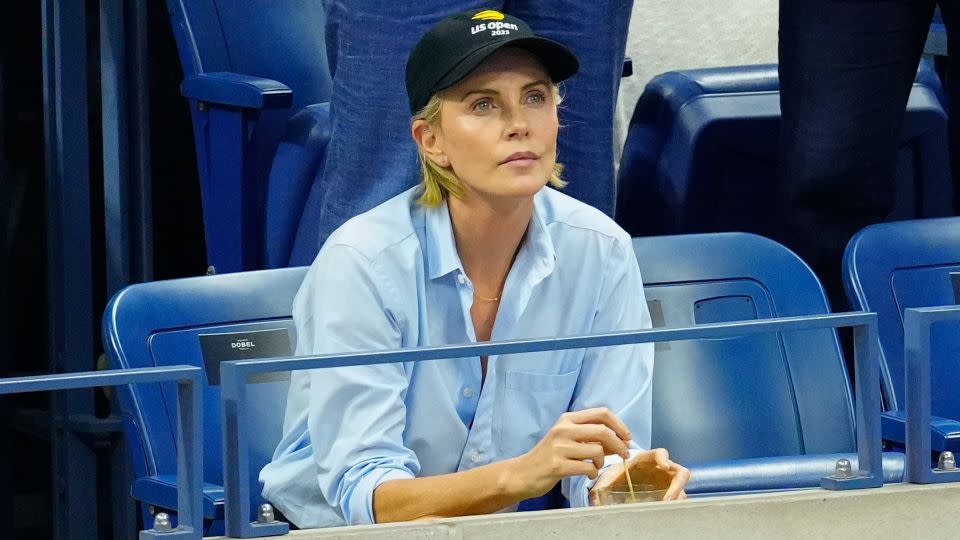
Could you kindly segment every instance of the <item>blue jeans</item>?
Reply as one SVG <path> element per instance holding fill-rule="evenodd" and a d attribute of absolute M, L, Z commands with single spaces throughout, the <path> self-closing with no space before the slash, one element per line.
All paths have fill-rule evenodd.
<path fill-rule="evenodd" d="M 906 105 L 937 0 L 780 0 L 780 74 L 782 121 L 782 193 L 779 198 L 786 206 L 781 213 L 788 231 L 782 239 L 815 269 L 835 301 L 842 298 L 840 264 L 847 240 L 860 228 L 883 220 L 894 208 L 897 147 Z M 953 0 L 940 3 L 952 51 L 960 46 L 960 4 Z M 960 169 L 959 123 L 951 119 L 950 128 L 954 178 Z M 955 76 L 948 79 L 947 91 L 951 104 L 960 104 L 960 86 Z"/>
<path fill-rule="evenodd" d="M 561 106 L 558 160 L 565 165 L 564 179 L 570 183 L 563 191 L 612 215 L 615 195 L 612 150 L 612 124 L 632 1 L 605 0 L 518 0 L 496 1 L 435 0 L 413 3 L 378 0 L 329 0 L 324 3 L 327 13 L 326 40 L 333 83 L 331 105 L 332 130 L 324 167 L 309 195 L 304 221 L 300 222 L 298 244 L 316 245 L 312 252 L 295 252 L 290 265 L 309 264 L 329 234 L 348 219 L 371 208 L 419 182 L 415 145 L 409 133 L 410 114 L 404 83 L 405 64 L 410 51 L 422 35 L 439 20 L 451 14 L 472 9 L 492 8 L 506 11 L 524 20 L 539 34 L 558 41 L 571 48 L 580 60 L 580 72 L 563 85 L 564 102 Z"/>

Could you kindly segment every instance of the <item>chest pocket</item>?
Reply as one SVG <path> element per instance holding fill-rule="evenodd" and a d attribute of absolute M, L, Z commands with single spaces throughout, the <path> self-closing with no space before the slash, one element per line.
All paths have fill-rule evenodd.
<path fill-rule="evenodd" d="M 518 456 L 532 449 L 542 438 L 545 433 L 568 408 L 578 379 L 579 369 L 564 374 L 550 374 L 516 371 L 504 371 L 504 394 L 498 417 L 500 424 L 500 434 L 499 447 L 501 452 L 508 456 Z"/>

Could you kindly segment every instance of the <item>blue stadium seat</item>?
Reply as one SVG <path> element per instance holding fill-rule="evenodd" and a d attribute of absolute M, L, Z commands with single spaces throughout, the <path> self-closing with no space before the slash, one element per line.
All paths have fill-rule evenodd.
<path fill-rule="evenodd" d="M 821 478 L 831 472 L 838 456 L 830 454 L 855 452 L 854 411 L 849 381 L 835 330 L 818 330 L 658 344 L 654 377 L 653 446 L 669 448 L 672 458 L 694 470 L 689 493 L 768 490 L 819 486 Z M 634 238 L 634 245 L 654 326 L 677 327 L 708 323 L 830 313 L 824 291 L 811 269 L 784 245 L 747 232 Z M 884 455 L 885 482 L 899 482 L 904 475 L 903 454 Z"/>
<path fill-rule="evenodd" d="M 699 340 L 662 344 L 655 353 L 653 445 L 667 447 L 678 461 L 691 464 L 722 460 L 854 451 L 854 412 L 849 381 L 836 333 L 832 329 L 791 333 L 746 336 L 719 340 Z M 822 287 L 809 267 L 787 248 L 771 240 L 748 233 L 711 234 L 634 238 L 634 246 L 643 276 L 648 303 L 655 326 L 679 327 L 697 324 L 830 313 Z"/>
<path fill-rule="evenodd" d="M 776 64 L 669 72 L 653 78 L 639 99 L 630 124 L 618 175 L 617 221 L 633 236 L 711 232 L 737 230 L 777 236 L 780 220 L 776 213 L 780 119 L 779 82 Z M 943 91 L 933 67 L 924 61 L 920 68 L 907 106 L 899 153 L 896 206 L 888 220 L 952 215 L 952 185 L 946 141 L 946 114 L 941 104 Z"/>
<path fill-rule="evenodd" d="M 119 292 L 106 307 L 103 323 L 103 342 L 111 367 L 124 368 L 187 364 L 205 367 L 207 384 L 203 392 L 204 421 L 203 446 L 205 484 L 203 510 L 207 528 L 205 535 L 223 534 L 223 480 L 219 377 L 219 361 L 234 359 L 291 356 L 295 337 L 290 314 L 293 298 L 305 274 L 304 267 L 152 282 L 131 286 Z M 172 383 L 118 388 L 127 442 L 132 454 L 135 479 L 132 494 L 145 512 L 150 508 L 176 510 L 175 484 L 176 458 L 174 445 L 176 410 L 176 385 Z M 251 465 L 257 471 L 270 460 L 281 432 L 287 380 L 280 379 L 250 386 L 248 393 L 260 437 L 249 441 Z M 257 474 L 252 474 L 254 500 L 253 509 L 260 503 Z"/>
<path fill-rule="evenodd" d="M 948 305 L 957 303 L 952 272 L 960 272 L 960 218 L 942 218 L 887 223 L 870 226 L 857 233 L 849 242 L 845 252 L 843 274 L 847 296 L 853 308 L 878 312 L 882 383 L 887 411 L 882 418 L 883 438 L 901 443 L 905 441 L 903 408 L 905 371 L 902 315 L 905 308 Z M 931 424 L 932 450 L 960 452 L 960 335 L 960 322 L 944 322 L 933 327 L 931 338 L 931 371 L 934 375 L 931 386 L 931 411 L 934 417 Z"/>
<path fill-rule="evenodd" d="M 325 44 L 325 14 L 318 0 L 166 0 L 184 73 L 181 91 L 190 101 L 201 187 L 208 262 L 220 273 L 274 266 L 286 266 L 291 242 L 273 244 L 278 231 L 268 232 L 272 226 L 291 238 L 329 134 L 327 109 L 310 106 L 329 101 L 331 83 Z M 289 164 L 291 145 L 312 151 L 314 158 Z M 277 175 L 268 195 L 268 176 L 278 154 Z M 283 228 L 293 219 L 293 232 Z"/>

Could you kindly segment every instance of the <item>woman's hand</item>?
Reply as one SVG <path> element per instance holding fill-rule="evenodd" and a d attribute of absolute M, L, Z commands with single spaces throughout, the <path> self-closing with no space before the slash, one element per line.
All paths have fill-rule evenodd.
<path fill-rule="evenodd" d="M 629 455 L 626 444 L 632 439 L 628 427 L 608 408 L 593 408 L 563 414 L 534 448 L 516 459 L 517 471 L 515 478 L 520 481 L 526 498 L 535 497 L 545 494 L 560 480 L 568 476 L 585 475 L 592 479 L 597 477 L 599 469 L 604 466 L 604 455 L 619 455 L 625 458 Z"/>
<path fill-rule="evenodd" d="M 684 467 L 671 461 L 667 449 L 659 448 L 640 453 L 628 460 L 627 464 L 631 472 L 631 479 L 634 485 L 643 484 L 653 485 L 660 489 L 667 489 L 662 500 L 678 500 L 687 498 L 684 488 L 690 477 L 690 472 Z M 599 505 L 599 491 L 608 487 L 626 482 L 623 463 L 619 463 L 610 467 L 597 481 L 589 494 L 590 505 Z"/>

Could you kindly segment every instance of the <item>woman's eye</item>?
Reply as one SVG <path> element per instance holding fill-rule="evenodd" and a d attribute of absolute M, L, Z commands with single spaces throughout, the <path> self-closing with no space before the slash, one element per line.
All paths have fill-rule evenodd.
<path fill-rule="evenodd" d="M 533 92 L 527 95 L 526 99 L 526 103 L 531 104 L 540 104 L 544 103 L 546 99 L 544 94 L 538 91 L 537 92 Z"/>
<path fill-rule="evenodd" d="M 477 102 L 473 105 L 473 110 L 477 112 L 484 112 L 488 111 L 492 108 L 492 104 L 489 99 L 484 99 Z"/>

